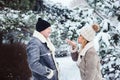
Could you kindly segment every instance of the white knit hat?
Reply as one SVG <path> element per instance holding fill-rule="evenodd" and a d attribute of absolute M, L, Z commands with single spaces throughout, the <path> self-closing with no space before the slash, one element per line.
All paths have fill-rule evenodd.
<path fill-rule="evenodd" d="M 80 35 L 81 35 L 88 41 L 92 41 L 94 39 L 96 32 L 100 31 L 99 30 L 99 26 L 97 24 L 93 24 L 93 25 L 88 27 L 86 26 L 82 28 L 81 29 Z"/>

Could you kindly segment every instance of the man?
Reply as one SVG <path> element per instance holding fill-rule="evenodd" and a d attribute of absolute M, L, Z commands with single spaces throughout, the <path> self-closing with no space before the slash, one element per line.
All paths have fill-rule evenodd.
<path fill-rule="evenodd" d="M 40 18 L 38 18 L 38 21 L 36 25 L 36 30 L 34 31 L 32 39 L 30 40 L 27 46 L 27 51 L 28 63 L 31 70 L 33 76 L 33 80 L 58 80 L 58 72 L 55 60 L 54 59 L 54 55 L 55 49 L 49 38 L 51 31 L 50 23 L 46 22 L 48 21 L 43 20 Z"/>

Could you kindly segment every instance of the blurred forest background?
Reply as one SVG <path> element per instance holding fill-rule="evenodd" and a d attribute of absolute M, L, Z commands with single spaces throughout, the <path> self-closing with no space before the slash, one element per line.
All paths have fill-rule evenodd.
<path fill-rule="evenodd" d="M 96 49 L 98 52 L 101 59 L 102 69 L 101 67 L 103 77 L 107 80 L 120 80 L 120 47 L 119 49 L 120 43 L 120 0 L 82 0 L 88 4 L 86 5 L 82 4 L 77 6 L 73 8 L 73 5 L 71 9 L 67 7 L 60 4 L 55 4 L 48 0 L 0 0 L 0 80 L 29 80 L 31 75 L 30 71 L 29 70 L 28 65 L 26 61 L 26 52 L 25 48 L 27 43 L 30 39 L 34 30 L 37 19 L 40 17 L 48 21 L 52 24 L 53 32 L 51 36 L 51 39 L 57 50 L 57 52 L 69 50 L 67 45 L 65 41 L 66 38 L 77 41 L 77 38 L 79 34 L 80 30 L 83 26 L 88 26 L 93 23 L 97 23 L 99 24 L 101 28 L 95 41 Z M 76 4 L 73 0 L 72 4 Z M 26 74 L 21 74 L 21 73 L 25 73 Z M 79 0 L 75 0 L 78 1 L 79 3 Z M 18 71 L 15 70 L 18 69 Z"/>

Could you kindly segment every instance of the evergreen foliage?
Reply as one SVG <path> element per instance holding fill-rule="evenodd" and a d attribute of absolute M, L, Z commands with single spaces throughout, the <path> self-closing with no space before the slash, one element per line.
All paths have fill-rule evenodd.
<path fill-rule="evenodd" d="M 101 71 L 102 70 L 103 77 L 107 80 L 119 80 L 120 78 L 120 63 L 119 65 L 120 59 L 120 47 L 119 49 L 120 43 L 120 32 L 117 25 L 113 25 L 108 19 L 111 19 L 108 17 L 118 17 L 118 22 L 120 21 L 119 8 L 120 7 L 115 5 L 111 7 L 111 4 L 115 3 L 114 0 L 106 0 L 108 1 L 100 0 L 95 0 L 90 1 L 88 0 L 88 4 L 89 2 L 93 8 L 76 8 L 72 10 L 70 10 L 58 4 L 54 5 L 50 5 L 48 4 L 46 5 L 42 3 L 44 2 L 38 3 L 34 2 L 34 0 L 27 1 L 29 0 L 22 1 L 18 1 L 10 0 L 11 1 L 16 4 L 9 4 L 8 2 L 9 0 L 1 0 L 0 3 L 3 7 L 4 6 L 8 3 L 8 5 L 5 7 L 11 7 L 9 8 L 21 10 L 22 9 L 28 10 L 30 11 L 25 12 L 19 11 L 14 11 L 8 8 L 4 8 L 4 10 L 0 11 L 0 14 L 4 17 L 0 19 L 0 44 L 7 43 L 11 44 L 12 43 L 25 41 L 29 40 L 31 36 L 33 31 L 38 17 L 40 17 L 48 21 L 52 24 L 53 31 L 51 37 L 51 39 L 55 46 L 58 48 L 62 45 L 66 44 L 65 39 L 67 38 L 77 41 L 77 38 L 80 32 L 79 30 L 84 26 L 88 26 L 91 24 L 96 22 L 100 24 L 101 30 L 98 34 L 99 35 L 98 40 L 99 45 L 99 49 L 98 51 L 101 58 L 102 67 Z M 42 7 L 38 4 L 43 4 L 43 6 Z M 31 11 L 28 9 L 33 9 L 33 11 Z M 16 5 L 18 3 L 22 3 L 18 5 Z M 36 5 L 32 5 L 33 2 Z M 24 7 L 19 7 L 22 5 Z M 25 4 L 29 4 L 30 5 L 25 5 Z M 113 7 L 116 6 L 116 7 L 117 8 Z"/>

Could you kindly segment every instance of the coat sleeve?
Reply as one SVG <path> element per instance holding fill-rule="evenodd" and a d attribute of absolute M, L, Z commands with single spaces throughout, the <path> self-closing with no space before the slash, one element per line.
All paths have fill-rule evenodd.
<path fill-rule="evenodd" d="M 27 55 L 29 67 L 30 67 L 31 71 L 40 75 L 42 75 L 46 77 L 50 77 L 51 78 L 53 75 L 53 70 L 52 70 L 49 68 L 43 65 L 39 62 L 40 58 L 40 49 L 37 43 L 34 42 L 36 41 L 31 41 L 27 46 Z M 50 75 L 51 75 L 52 76 L 50 76 Z"/>
<path fill-rule="evenodd" d="M 73 53 L 71 53 L 71 56 L 73 61 L 77 61 L 78 57 L 78 52 L 77 51 Z"/>
<path fill-rule="evenodd" d="M 95 52 L 93 51 L 88 51 L 85 56 L 85 80 L 94 80 L 95 77 L 97 72 L 96 73 L 97 69 L 96 66 L 97 68 L 97 56 Z"/>

